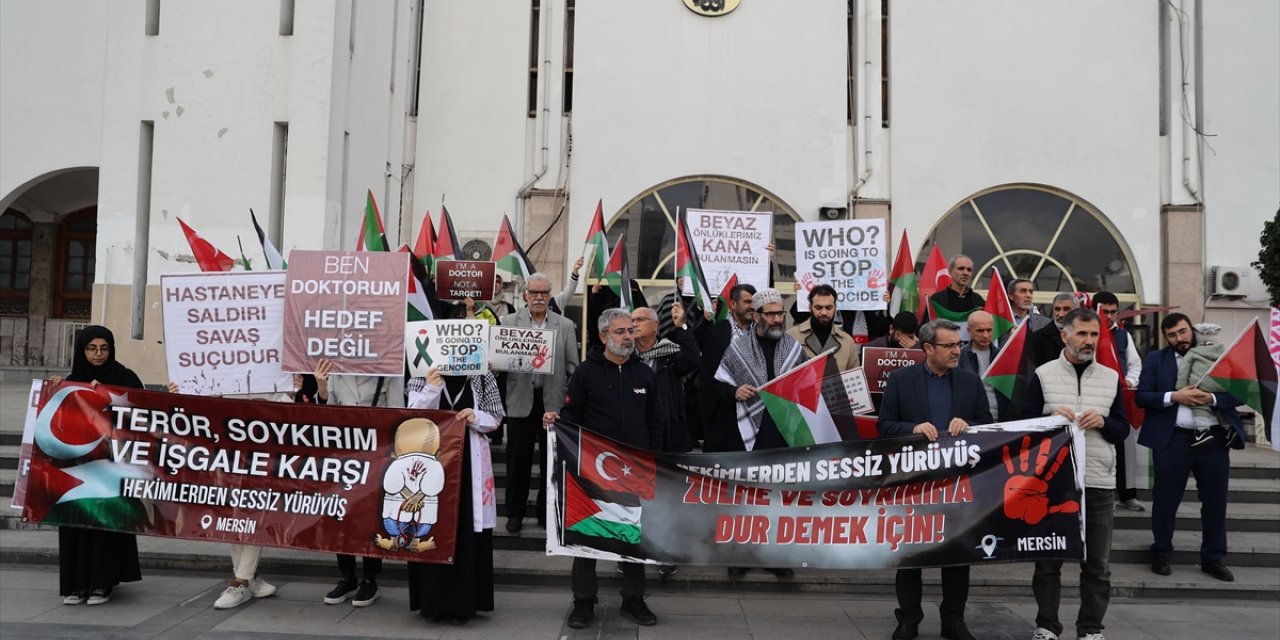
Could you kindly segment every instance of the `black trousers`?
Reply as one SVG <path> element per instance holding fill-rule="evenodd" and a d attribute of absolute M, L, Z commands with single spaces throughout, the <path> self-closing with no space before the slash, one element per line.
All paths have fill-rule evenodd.
<path fill-rule="evenodd" d="M 356 575 L 356 557 L 352 555 L 348 555 L 338 554 L 337 557 L 339 570 L 344 578 L 354 579 Z M 380 572 L 382 568 L 382 559 L 378 557 L 363 556 L 363 579 L 374 580 Z"/>
<path fill-rule="evenodd" d="M 940 615 L 943 622 L 947 623 L 963 621 L 969 588 L 970 570 L 969 566 L 941 567 L 943 597 L 940 607 Z M 898 621 L 919 624 L 924 616 L 921 604 L 922 598 L 922 569 L 899 569 L 896 574 L 896 591 L 899 607 L 894 613 Z"/>
<path fill-rule="evenodd" d="M 1115 476 L 1116 484 L 1116 499 L 1119 501 L 1126 501 L 1137 498 L 1137 488 L 1128 487 L 1124 447 L 1123 443 L 1115 446 L 1116 452 L 1116 472 Z"/>
<path fill-rule="evenodd" d="M 594 603 L 597 602 L 598 585 L 596 571 L 597 560 L 574 557 L 572 568 L 572 590 L 575 601 L 588 600 Z M 640 563 L 618 563 L 621 567 L 623 576 L 623 583 L 621 594 L 624 600 L 644 597 L 645 591 L 645 565 Z"/>
<path fill-rule="evenodd" d="M 547 433 L 542 424 L 542 416 L 545 411 L 541 390 L 535 390 L 532 408 L 527 418 L 508 418 L 507 449 L 507 468 L 508 472 L 505 498 L 506 514 L 508 518 L 522 519 L 525 515 L 532 478 L 532 470 L 536 449 L 539 470 L 537 485 L 537 520 L 544 523 L 546 508 L 546 473 L 543 469 L 547 447 Z"/>

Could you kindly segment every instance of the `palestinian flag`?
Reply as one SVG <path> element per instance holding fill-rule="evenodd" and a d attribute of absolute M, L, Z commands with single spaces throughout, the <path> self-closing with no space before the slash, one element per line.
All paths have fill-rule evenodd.
<path fill-rule="evenodd" d="M 736 273 L 730 276 L 717 298 L 718 306 L 715 311 L 714 320 L 720 320 L 728 318 L 730 314 L 729 307 L 732 289 L 737 286 L 738 282 Z"/>
<path fill-rule="evenodd" d="M 429 210 L 424 215 L 416 241 L 412 251 L 413 255 L 421 262 L 426 269 L 428 276 L 434 274 L 435 269 L 434 248 L 437 241 L 437 237 L 431 220 Z"/>
<path fill-rule="evenodd" d="M 1226 350 L 1205 376 L 1212 379 L 1235 398 L 1251 408 L 1265 420 L 1269 433 L 1276 404 L 1277 382 L 1277 370 L 1268 348 L 1266 337 L 1256 317 Z"/>
<path fill-rule="evenodd" d="M 263 250 L 268 270 L 282 270 L 287 269 L 287 263 L 259 224 L 252 209 L 250 209 L 251 219 Z"/>
<path fill-rule="evenodd" d="M 459 260 L 463 258 L 456 231 L 446 207 L 442 207 L 441 219 L 437 238 L 433 249 L 434 263 L 443 260 Z"/>
<path fill-rule="evenodd" d="M 1135 430 L 1141 426 L 1145 418 L 1145 411 L 1137 406 L 1135 390 L 1129 390 L 1125 381 L 1126 373 L 1121 364 L 1114 338 L 1113 331 L 1122 331 L 1123 329 L 1113 329 L 1104 326 L 1100 331 L 1095 357 L 1096 363 L 1111 369 L 1119 375 L 1119 391 L 1124 399 L 1126 418 Z"/>
<path fill-rule="evenodd" d="M 695 299 L 702 308 L 708 310 L 712 309 L 712 301 L 706 279 L 696 252 L 695 245 L 690 237 L 685 219 L 680 219 L 677 224 L 676 247 L 676 270 L 675 275 L 677 279 L 683 278 L 691 284 Z"/>
<path fill-rule="evenodd" d="M 493 259 L 496 263 L 496 268 L 511 275 L 508 280 L 515 276 L 526 278 L 536 272 L 533 265 L 516 239 L 512 231 L 508 218 L 504 215 L 502 224 L 494 246 Z"/>
<path fill-rule="evenodd" d="M 587 235 L 584 250 L 584 256 L 588 252 L 592 253 L 590 259 L 586 262 L 587 272 L 583 279 L 584 283 L 593 272 L 600 276 L 605 274 L 610 255 L 608 249 L 608 243 L 604 228 L 602 209 L 602 200 L 599 200 L 597 206 L 592 223 Z"/>
<path fill-rule="evenodd" d="M 839 431 L 823 392 L 823 381 L 826 377 L 831 351 L 826 351 L 782 375 L 762 385 L 758 390 L 759 397 L 789 446 L 793 447 L 840 441 Z"/>
<path fill-rule="evenodd" d="M 918 279 L 915 273 L 913 258 L 910 250 L 906 231 L 904 229 L 890 277 L 891 293 L 891 299 L 889 313 L 891 317 L 896 316 L 902 309 L 915 310 L 919 302 Z"/>
<path fill-rule="evenodd" d="M 947 308 L 938 302 L 936 295 L 929 297 L 929 303 L 931 318 L 936 319 L 940 318 L 948 320 L 964 326 L 967 321 L 970 314 L 977 309 L 973 308 L 966 311 L 955 311 Z M 967 327 L 965 333 L 967 336 Z"/>
<path fill-rule="evenodd" d="M 435 319 L 430 302 L 426 295 L 426 285 L 427 277 L 426 268 L 413 252 L 407 245 L 401 245 L 398 251 L 410 254 L 410 268 L 407 280 L 407 299 L 406 320 L 411 322 Z"/>
<path fill-rule="evenodd" d="M 219 272 L 231 270 L 235 263 L 235 260 L 219 250 L 202 238 L 181 219 L 177 218 L 201 272 Z"/>
<path fill-rule="evenodd" d="M 1016 325 L 1011 305 L 1003 282 L 997 268 L 993 267 L 991 281 L 985 301 L 984 310 L 991 314 L 993 318 L 993 342 L 998 343 L 1003 337 L 1014 329 Z"/>
<path fill-rule="evenodd" d="M 565 473 L 563 477 L 565 490 L 565 501 L 564 524 L 565 531 L 592 537 L 619 541 L 632 545 L 639 545 L 641 538 L 641 508 L 637 498 L 618 493 L 615 497 L 630 504 L 623 504 L 589 494 L 579 480 L 570 473 Z"/>
<path fill-rule="evenodd" d="M 1014 330 L 1007 344 L 1003 346 L 991 363 L 983 376 L 983 380 L 989 384 L 1000 393 L 1010 400 L 1008 420 L 1016 419 L 1022 412 L 1029 380 L 1035 368 L 1027 336 L 1030 323 L 1025 321 Z"/>
<path fill-rule="evenodd" d="M 921 273 L 918 287 L 921 301 L 916 313 L 923 318 L 928 310 L 926 303 L 934 294 L 947 288 L 952 282 L 947 266 L 946 261 L 941 252 L 939 246 L 935 243 Z"/>
<path fill-rule="evenodd" d="M 630 311 L 634 311 L 630 282 L 631 282 L 627 261 L 625 239 L 625 232 L 620 234 L 612 252 L 608 253 L 609 259 L 603 271 L 603 276 L 614 293 L 618 295 L 620 302 L 620 307 Z"/>
<path fill-rule="evenodd" d="M 368 189 L 363 222 L 358 235 L 356 251 L 388 251 L 388 245 L 382 221 L 372 192 Z"/>

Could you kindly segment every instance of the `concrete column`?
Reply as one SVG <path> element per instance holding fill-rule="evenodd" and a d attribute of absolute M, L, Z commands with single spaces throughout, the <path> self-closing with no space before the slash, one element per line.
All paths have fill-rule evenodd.
<path fill-rule="evenodd" d="M 1203 319 L 1205 298 L 1205 274 L 1203 238 L 1204 224 L 1203 205 L 1164 205 L 1161 212 L 1161 240 L 1163 260 L 1162 287 L 1163 302 L 1167 305 L 1175 305 L 1194 322 L 1199 322 Z"/>
<path fill-rule="evenodd" d="M 58 225 L 54 223 L 34 223 L 32 234 L 32 251 L 28 311 L 28 315 L 47 317 L 52 316 L 56 282 L 55 274 L 57 267 L 57 237 Z"/>

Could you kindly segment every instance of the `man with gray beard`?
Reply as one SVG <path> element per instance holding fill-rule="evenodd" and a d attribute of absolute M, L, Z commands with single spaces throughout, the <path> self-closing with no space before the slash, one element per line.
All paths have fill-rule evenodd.
<path fill-rule="evenodd" d="M 770 288 L 757 292 L 753 298 L 756 320 L 753 331 L 742 333 L 732 340 L 715 375 L 717 395 L 736 404 L 737 423 L 745 450 L 784 448 L 789 446 L 758 396 L 758 388 L 767 382 L 785 373 L 804 361 L 803 347 L 784 331 L 785 312 L 780 291 Z M 765 568 L 777 577 L 786 578 L 795 575 L 790 568 Z M 736 578 L 744 576 L 748 569 L 744 567 L 729 567 L 729 576 Z"/>

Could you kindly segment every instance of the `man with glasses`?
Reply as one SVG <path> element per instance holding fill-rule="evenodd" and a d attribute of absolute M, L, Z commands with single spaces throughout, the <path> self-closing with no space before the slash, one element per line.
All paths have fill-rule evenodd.
<path fill-rule="evenodd" d="M 559 410 L 564 402 L 566 382 L 579 363 L 575 326 L 571 321 L 548 308 L 551 299 L 552 285 L 550 278 L 541 272 L 527 277 L 524 298 L 527 306 L 516 313 L 503 316 L 501 325 L 555 330 L 554 365 L 552 375 L 510 372 L 506 378 L 507 443 L 506 530 L 515 534 L 521 531 L 529 493 L 535 447 L 540 461 L 545 459 L 546 435 L 541 423 L 544 412 Z M 536 519 L 540 526 L 545 526 L 546 469 L 539 474 Z"/>
<path fill-rule="evenodd" d="M 936 319 L 920 327 L 917 334 L 927 357 L 923 362 L 890 373 L 880 411 L 877 426 L 881 437 L 923 436 L 930 442 L 938 441 L 940 434 L 959 435 L 971 425 L 987 424 L 993 421 L 985 390 L 977 374 L 959 368 L 961 345 L 959 326 L 948 320 Z M 964 622 L 970 575 L 969 566 L 951 566 L 941 568 L 943 597 L 940 607 L 942 637 L 951 640 L 975 640 Z M 896 590 L 899 606 L 895 611 L 898 624 L 892 636 L 892 640 L 910 640 L 917 637 L 919 624 L 923 620 L 922 599 L 922 571 L 918 569 L 899 569 L 896 576 Z"/>
<path fill-rule="evenodd" d="M 789 446 L 758 396 L 758 388 L 802 363 L 804 358 L 802 346 L 784 331 L 785 313 L 781 294 L 776 288 L 761 289 L 753 297 L 756 319 L 754 330 L 737 335 L 731 342 L 715 375 L 717 397 L 735 405 L 737 433 L 733 434 L 738 451 L 783 448 Z M 765 568 L 777 577 L 786 578 L 794 575 L 794 570 L 787 568 Z M 736 578 L 744 576 L 749 569 L 744 567 L 729 567 L 729 576 Z"/>
<path fill-rule="evenodd" d="M 603 311 L 598 321 L 598 336 L 603 346 L 594 347 L 572 377 L 560 412 L 550 411 L 542 415 L 543 425 L 548 426 L 559 417 L 605 436 L 639 448 L 654 450 L 659 449 L 666 427 L 666 414 L 657 393 L 654 372 L 635 355 L 633 317 L 624 310 L 615 308 Z M 572 572 L 573 607 L 568 619 L 568 627 L 579 629 L 587 627 L 593 619 L 598 589 L 595 559 L 574 558 Z M 645 603 L 644 563 L 619 563 L 623 576 L 621 615 L 642 626 L 652 626 L 658 620 Z"/>

